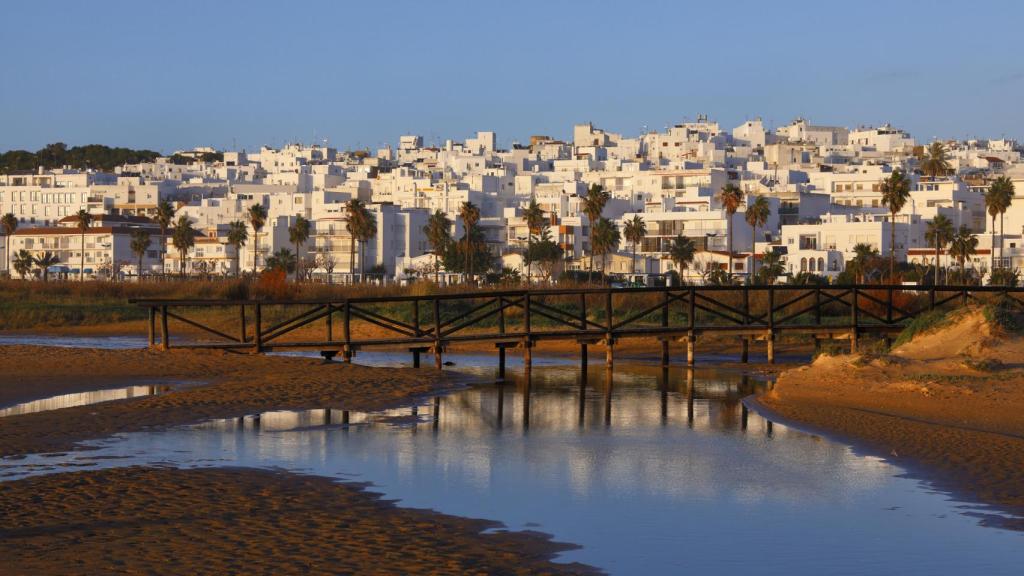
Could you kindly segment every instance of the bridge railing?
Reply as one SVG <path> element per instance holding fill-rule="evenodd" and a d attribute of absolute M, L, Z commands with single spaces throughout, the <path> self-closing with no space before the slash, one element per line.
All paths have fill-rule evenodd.
<path fill-rule="evenodd" d="M 853 348 L 860 333 L 878 333 L 886 337 L 925 312 L 1001 297 L 1021 300 L 1024 289 L 1003 287 L 872 285 L 689 286 L 640 288 L 571 288 L 503 290 L 456 293 L 307 300 L 240 300 L 136 299 L 129 302 L 149 309 L 149 345 L 171 348 L 171 327 L 188 327 L 187 339 L 178 338 L 175 347 L 216 348 L 257 352 L 292 348 L 320 350 L 327 358 L 340 353 L 348 360 L 360 348 L 407 346 L 413 352 L 416 365 L 421 352 L 432 350 L 439 364 L 443 349 L 453 343 L 473 341 L 494 342 L 504 359 L 505 347 L 522 347 L 527 358 L 534 343 L 547 340 L 576 340 L 585 354 L 587 344 L 606 343 L 609 353 L 619 338 L 653 338 L 662 341 L 663 358 L 667 358 L 668 342 L 685 338 L 691 350 L 697 336 L 710 333 L 731 334 L 742 338 L 744 359 L 750 338 L 768 341 L 770 360 L 776 334 L 801 331 L 818 337 L 850 339 Z"/>

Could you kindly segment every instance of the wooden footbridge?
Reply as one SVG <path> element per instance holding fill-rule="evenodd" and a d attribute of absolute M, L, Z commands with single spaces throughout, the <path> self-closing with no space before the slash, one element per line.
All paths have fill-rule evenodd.
<path fill-rule="evenodd" d="M 668 365 L 671 342 L 685 342 L 688 365 L 694 365 L 697 343 L 702 336 L 717 334 L 733 338 L 745 363 L 751 341 L 765 342 L 769 364 L 775 361 L 775 339 L 782 334 L 801 334 L 816 340 L 845 340 L 856 351 L 860 337 L 873 334 L 887 341 L 916 317 L 933 309 L 947 309 L 1000 296 L 1017 299 L 1024 291 L 1020 288 L 955 286 L 852 285 L 778 286 L 695 286 L 621 289 L 593 288 L 468 291 L 460 293 L 347 298 L 335 300 L 196 300 L 140 299 L 130 301 L 149 310 L 149 345 L 165 349 L 172 348 L 171 327 L 189 327 L 188 335 L 175 337 L 174 348 L 211 348 L 258 353 L 283 350 L 317 350 L 328 360 L 339 354 L 348 362 L 357 351 L 374 348 L 407 349 L 418 367 L 421 353 L 433 354 L 436 366 L 440 368 L 444 351 L 452 344 L 489 341 L 498 349 L 499 375 L 504 376 L 506 348 L 521 349 L 527 368 L 531 363 L 533 347 L 539 342 L 558 340 L 577 343 L 585 367 L 588 345 L 604 344 L 607 364 L 613 363 L 615 345 L 625 338 L 644 338 L 660 344 L 662 363 Z"/>

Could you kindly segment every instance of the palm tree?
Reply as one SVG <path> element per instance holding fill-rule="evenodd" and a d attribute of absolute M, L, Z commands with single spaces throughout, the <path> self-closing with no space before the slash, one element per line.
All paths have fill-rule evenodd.
<path fill-rule="evenodd" d="M 257 260 L 259 249 L 259 234 L 265 224 L 268 217 L 268 210 L 260 203 L 255 203 L 248 209 L 247 214 L 248 220 L 254 231 L 253 264 L 253 275 L 257 274 Z"/>
<path fill-rule="evenodd" d="M 462 218 L 465 230 L 464 240 L 465 244 L 465 271 L 466 277 L 472 281 L 473 273 L 473 253 L 475 248 L 474 243 L 475 228 L 480 219 L 480 209 L 470 202 L 463 202 L 460 208 L 460 217 Z"/>
<path fill-rule="evenodd" d="M 240 275 L 240 248 L 245 245 L 248 239 L 247 227 L 244 221 L 236 220 L 229 224 L 227 236 L 227 243 L 234 247 L 235 255 L 235 271 L 236 277 Z"/>
<path fill-rule="evenodd" d="M 618 248 L 621 238 L 618 228 L 611 220 L 602 217 L 597 220 L 596 224 L 592 227 L 591 232 L 592 251 L 596 255 L 601 255 L 602 265 L 601 269 L 603 275 L 606 270 L 606 258 L 607 254 L 614 251 Z"/>
<path fill-rule="evenodd" d="M 890 283 L 895 279 L 895 222 L 896 214 L 903 208 L 910 196 L 910 181 L 901 170 L 895 168 L 888 178 L 881 182 L 882 204 L 888 207 L 890 212 Z"/>
<path fill-rule="evenodd" d="M 439 258 L 441 253 L 448 247 L 451 240 L 450 231 L 452 224 L 446 213 L 438 209 L 429 217 L 426 225 L 424 226 L 423 231 L 432 250 L 434 257 L 434 265 L 435 283 L 439 282 Z"/>
<path fill-rule="evenodd" d="M 783 263 L 783 258 L 781 254 L 768 248 L 762 256 L 762 265 L 758 275 L 764 278 L 766 284 L 773 285 L 777 278 L 784 274 L 785 270 Z"/>
<path fill-rule="evenodd" d="M 601 184 L 591 184 L 586 195 L 582 201 L 582 209 L 588 218 L 591 229 L 591 244 L 593 244 L 593 229 L 600 218 L 605 206 L 610 199 L 610 194 Z M 592 251 L 589 270 L 591 276 L 593 272 L 593 249 Z"/>
<path fill-rule="evenodd" d="M 729 268 L 728 277 L 731 281 L 733 270 L 733 228 L 732 223 L 733 215 L 737 212 L 739 207 L 743 200 L 744 194 L 742 190 L 736 185 L 729 183 L 724 186 L 719 192 L 718 197 L 727 216 L 728 256 L 728 264 Z"/>
<path fill-rule="evenodd" d="M 266 266 L 272 270 L 281 270 L 286 274 L 292 272 L 295 268 L 297 264 L 296 256 L 292 252 L 286 248 L 281 248 L 266 259 Z"/>
<path fill-rule="evenodd" d="M 878 257 L 878 250 L 868 243 L 858 243 L 853 247 L 854 257 L 850 262 L 849 267 L 855 275 L 855 282 L 859 284 L 863 283 L 868 267 L 872 260 Z"/>
<path fill-rule="evenodd" d="M 91 214 L 83 209 L 81 209 L 75 214 L 74 218 L 77 224 L 77 227 L 81 235 L 81 258 L 80 281 L 84 281 L 85 259 L 85 235 L 91 224 L 93 218 Z"/>
<path fill-rule="evenodd" d="M 669 250 L 669 257 L 679 271 L 686 270 L 693 261 L 696 253 L 696 245 L 692 239 L 679 233 L 673 240 Z M 680 273 L 680 281 L 682 277 Z"/>
<path fill-rule="evenodd" d="M 940 251 L 952 238 L 954 234 L 954 228 L 952 223 L 946 216 L 939 214 L 927 225 L 926 236 L 927 241 L 933 244 L 935 248 L 935 267 L 934 284 L 939 285 L 940 255 Z"/>
<path fill-rule="evenodd" d="M 23 280 L 31 270 L 34 264 L 34 259 L 27 250 L 22 249 L 17 252 L 12 264 L 14 269 Z"/>
<path fill-rule="evenodd" d="M 176 211 L 173 205 L 166 200 L 160 200 L 157 207 L 155 219 L 160 228 L 161 234 L 161 252 L 160 271 L 164 274 L 165 266 L 167 230 L 171 227 L 174 217 Z"/>
<path fill-rule="evenodd" d="M 763 195 L 758 195 L 753 202 L 746 208 L 745 219 L 752 229 L 752 253 L 756 242 L 756 237 L 757 227 L 765 225 L 771 213 L 771 209 L 767 199 Z M 750 273 L 757 272 L 753 268 Z M 756 259 L 754 261 L 756 267 Z"/>
<path fill-rule="evenodd" d="M 978 239 L 966 225 L 961 225 L 951 239 L 949 252 L 952 257 L 956 258 L 959 265 L 960 273 L 960 283 L 964 284 L 965 263 L 967 259 L 974 255 L 978 244 Z"/>
<path fill-rule="evenodd" d="M 995 225 L 995 218 L 997 214 L 1000 218 L 1000 257 L 1003 257 L 1003 227 L 1004 215 L 1007 209 L 1011 206 L 1015 193 L 1014 186 L 1011 180 L 1006 176 L 1001 176 L 993 181 L 989 189 L 985 194 L 985 201 L 988 212 L 992 217 L 992 230 L 994 239 Z M 995 247 L 994 240 L 992 244 L 991 261 L 991 266 L 993 272 L 995 269 L 994 261 Z"/>
<path fill-rule="evenodd" d="M 535 197 L 531 196 L 529 205 L 524 212 L 524 217 L 528 230 L 528 251 L 532 247 L 535 235 L 539 235 L 545 223 L 545 212 L 536 201 Z M 527 267 L 527 284 L 532 284 L 532 262 Z"/>
<path fill-rule="evenodd" d="M 172 243 L 179 253 L 180 259 L 180 275 L 184 278 L 186 267 L 187 251 L 195 245 L 195 237 L 197 233 L 193 227 L 188 216 L 183 215 L 178 218 L 172 234 Z"/>
<path fill-rule="evenodd" d="M 10 276 L 11 262 L 11 251 L 13 247 L 11 238 L 18 227 L 18 220 L 13 213 L 8 213 L 0 217 L 0 227 L 6 237 L 6 250 L 5 248 L 7 263 L 6 269 L 8 276 Z"/>
<path fill-rule="evenodd" d="M 49 267 L 59 263 L 60 261 L 59 257 L 55 254 L 49 251 L 45 251 L 42 255 L 32 258 L 34 264 L 39 267 L 42 273 L 42 277 L 44 282 L 48 281 Z"/>
<path fill-rule="evenodd" d="M 288 229 L 290 242 L 295 246 L 296 263 L 295 270 L 295 281 L 298 282 L 299 278 L 301 263 L 299 259 L 300 250 L 310 236 L 311 226 L 311 222 L 300 215 L 297 215 L 294 223 Z"/>
<path fill-rule="evenodd" d="M 146 252 L 151 247 L 151 236 L 148 231 L 141 229 L 136 229 L 131 232 L 130 250 L 138 257 L 138 266 L 137 271 L 140 283 L 142 281 L 143 269 L 143 258 Z"/>
<path fill-rule="evenodd" d="M 357 237 L 360 243 L 360 264 L 361 272 L 366 272 L 365 261 L 365 250 L 367 242 L 376 237 L 378 231 L 376 219 L 373 213 L 363 205 L 362 210 L 362 214 L 359 220 L 360 223 L 356 231 Z"/>
<path fill-rule="evenodd" d="M 647 231 L 646 224 L 642 217 L 638 215 L 634 215 L 632 219 L 625 221 L 623 232 L 624 239 L 632 244 L 632 250 L 631 273 L 636 274 L 635 264 L 636 258 L 637 246 L 646 236 Z"/>
<path fill-rule="evenodd" d="M 929 146 L 924 157 L 921 162 L 922 171 L 933 180 L 939 176 L 947 174 L 950 169 L 950 164 L 947 159 L 947 155 L 944 144 L 939 141 L 934 141 Z"/>
<path fill-rule="evenodd" d="M 365 217 L 366 211 L 363 203 L 360 199 L 353 198 L 348 201 L 345 208 L 346 214 L 344 218 L 346 229 L 350 236 L 350 261 L 349 272 L 351 277 L 351 281 L 354 282 L 356 269 L 355 262 L 356 245 L 358 241 L 359 231 L 363 225 L 362 219 Z"/>

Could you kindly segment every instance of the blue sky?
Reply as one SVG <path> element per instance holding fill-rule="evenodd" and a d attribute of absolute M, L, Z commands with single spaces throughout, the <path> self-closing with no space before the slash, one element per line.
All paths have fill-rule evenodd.
<path fill-rule="evenodd" d="M 1024 3 L 1013 1 L 887 1 L 809 2 L 507 1 L 237 2 L 232 0 L 159 2 L 36 0 L 5 4 L 3 41 L 8 53 L 0 86 L 0 149 L 38 148 L 52 141 L 146 147 L 166 152 L 198 145 L 247 148 L 326 138 L 337 148 L 378 147 L 404 133 L 419 133 L 430 142 L 465 138 L 477 130 L 495 130 L 503 147 L 539 133 L 568 139 L 573 123 L 588 122 L 633 136 L 645 126 L 655 130 L 704 112 L 728 128 L 757 115 L 775 127 L 801 114 L 817 123 L 848 125 L 892 123 L 910 130 L 920 141 L 936 137 L 1024 137 L 1024 67 L 1018 38 Z"/>

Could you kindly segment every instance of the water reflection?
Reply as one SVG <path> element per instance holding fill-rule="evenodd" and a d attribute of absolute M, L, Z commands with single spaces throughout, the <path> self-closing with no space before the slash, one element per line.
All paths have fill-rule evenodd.
<path fill-rule="evenodd" d="M 118 388 L 67 394 L 17 404 L 0 410 L 0 417 L 12 416 L 93 404 L 104 402 L 156 395 L 166 393 L 182 386 L 166 383 L 140 385 Z"/>

